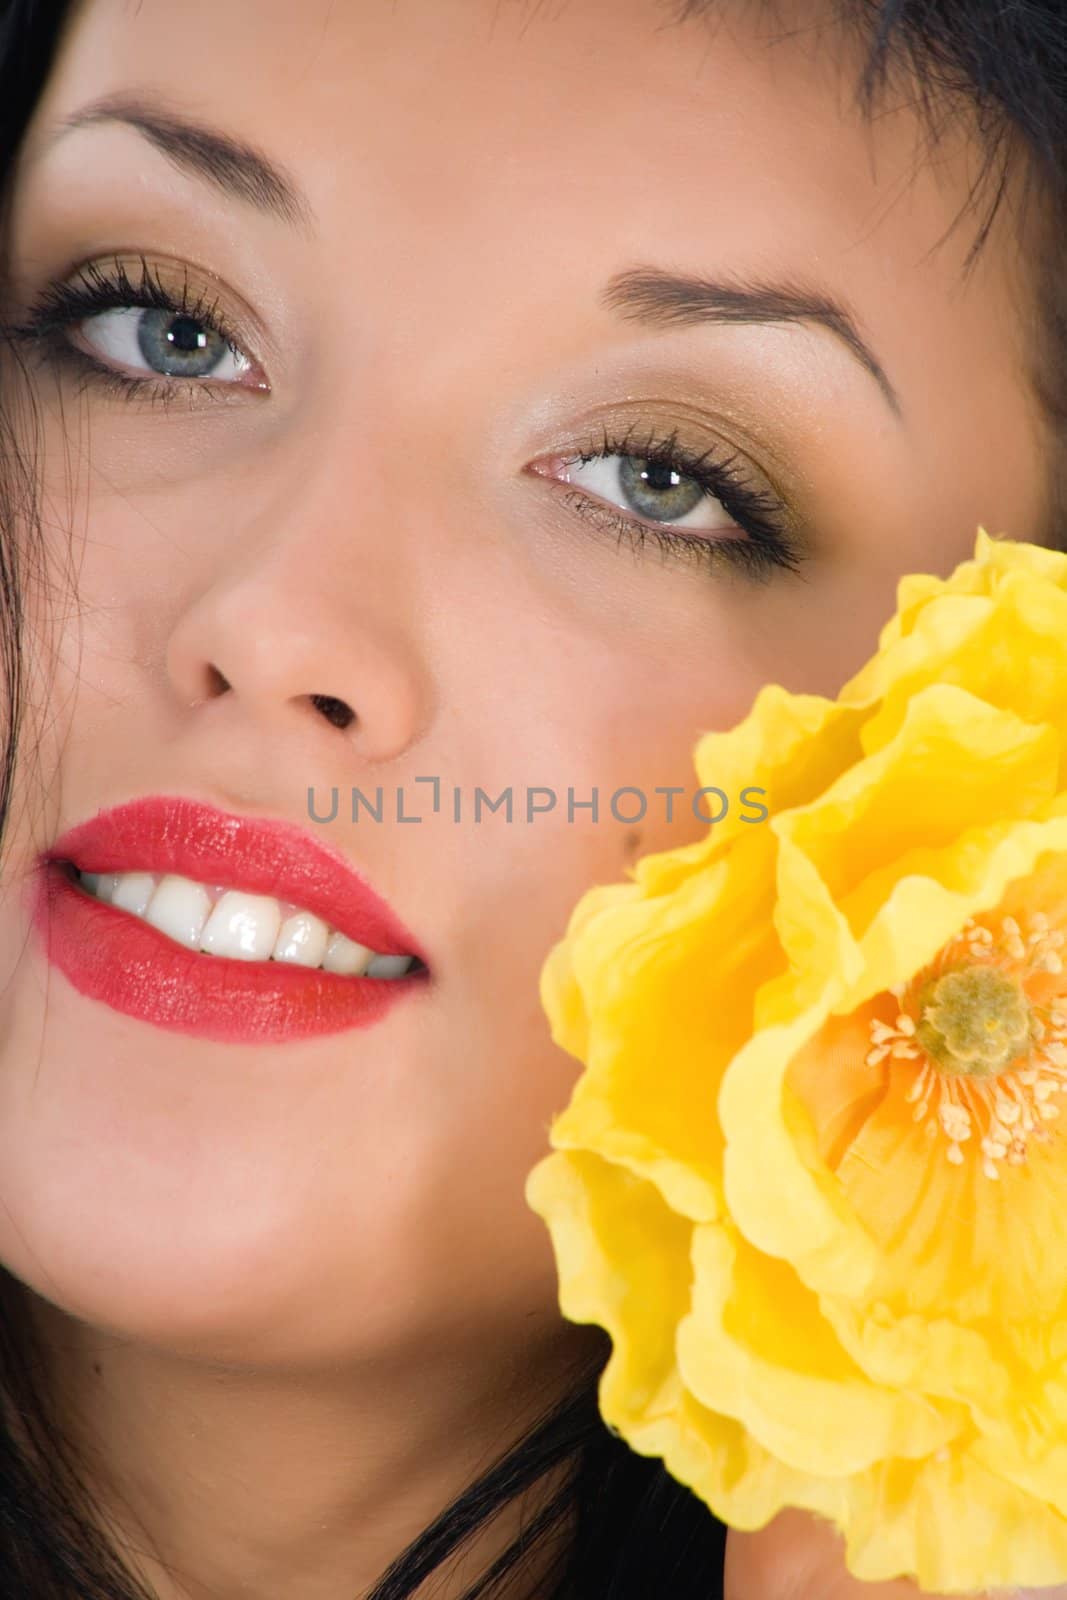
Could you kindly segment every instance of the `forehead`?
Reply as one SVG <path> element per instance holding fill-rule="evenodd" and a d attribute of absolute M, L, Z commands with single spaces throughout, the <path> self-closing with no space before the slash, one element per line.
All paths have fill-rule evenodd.
<path fill-rule="evenodd" d="M 594 235 L 610 221 L 613 246 L 624 254 L 656 235 L 669 255 L 742 234 L 750 260 L 859 244 L 892 199 L 896 214 L 876 250 L 932 246 L 964 192 L 944 151 L 941 178 L 913 170 L 918 126 L 906 108 L 869 125 L 849 103 L 860 59 L 850 42 L 809 6 L 775 8 L 793 27 L 760 26 L 761 7 L 718 6 L 713 30 L 705 18 L 676 21 L 677 6 L 654 0 L 318 0 L 121 0 L 81 0 L 46 100 L 57 117 L 112 89 L 134 88 L 225 125 L 297 167 L 317 213 L 352 204 L 402 218 L 414 230 L 493 239 L 525 213 L 532 234 L 543 222 Z"/>

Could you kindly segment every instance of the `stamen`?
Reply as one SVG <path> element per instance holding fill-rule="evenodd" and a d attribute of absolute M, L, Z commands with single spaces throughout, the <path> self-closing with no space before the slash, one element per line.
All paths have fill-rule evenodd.
<path fill-rule="evenodd" d="M 920 974 L 887 990 L 896 1003 L 896 1019 L 873 1018 L 869 1025 L 870 1047 L 863 1058 L 867 1065 L 919 1063 L 904 1097 L 929 1141 L 944 1136 L 947 1160 L 957 1167 L 965 1162 L 964 1145 L 971 1141 L 987 1179 L 999 1180 L 999 1164 L 1023 1165 L 1030 1140 L 1044 1144 L 1052 1135 L 1047 1125 L 1062 1115 L 1058 1097 L 1067 1090 L 1067 990 L 1041 1003 L 1031 991 L 1031 980 L 1064 970 L 1059 951 L 1067 942 L 1065 931 L 1051 928 L 1045 913 L 1030 913 L 1022 919 L 1004 915 L 993 929 L 970 918 Z"/>

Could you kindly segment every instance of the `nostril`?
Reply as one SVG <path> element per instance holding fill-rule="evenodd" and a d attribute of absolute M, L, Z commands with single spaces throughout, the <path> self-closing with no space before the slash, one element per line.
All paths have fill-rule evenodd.
<path fill-rule="evenodd" d="M 355 719 L 356 715 L 346 703 L 334 697 L 326 695 L 314 694 L 310 696 L 312 703 L 333 725 L 343 729 L 348 727 Z"/>

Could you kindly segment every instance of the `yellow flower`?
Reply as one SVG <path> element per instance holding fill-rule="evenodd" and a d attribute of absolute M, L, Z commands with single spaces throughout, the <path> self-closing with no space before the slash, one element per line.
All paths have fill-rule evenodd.
<path fill-rule="evenodd" d="M 640 859 L 627 882 L 594 888 L 583 898 L 542 970 L 541 996 L 556 1042 L 585 1063 L 568 1104 L 551 1123 L 548 1153 L 528 1176 L 525 1199 L 550 1229 L 564 1316 L 607 1328 L 614 1348 L 600 1382 L 600 1412 L 637 1453 L 657 1457 L 731 1526 L 754 1530 L 790 1504 L 830 1517 L 845 1536 L 848 1569 L 869 1582 L 907 1574 L 940 1593 L 1067 1579 L 1067 788 L 1067 556 L 979 532 L 975 555 L 948 578 L 906 577 L 875 656 L 833 701 L 765 688 L 742 725 L 701 739 L 693 756 L 701 785 L 765 787 L 771 820 L 755 826 L 730 813 L 695 844 Z"/>

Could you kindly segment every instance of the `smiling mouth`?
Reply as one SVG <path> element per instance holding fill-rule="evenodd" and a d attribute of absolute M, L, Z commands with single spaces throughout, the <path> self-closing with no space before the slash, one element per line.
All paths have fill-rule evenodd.
<path fill-rule="evenodd" d="M 66 874 L 86 894 L 149 924 L 184 948 L 236 962 L 270 962 L 348 976 L 388 981 L 428 970 L 419 956 L 381 953 L 350 938 L 307 909 L 278 898 L 210 884 L 175 874 L 153 874 L 141 871 L 101 874 L 83 872 L 67 861 Z"/>

